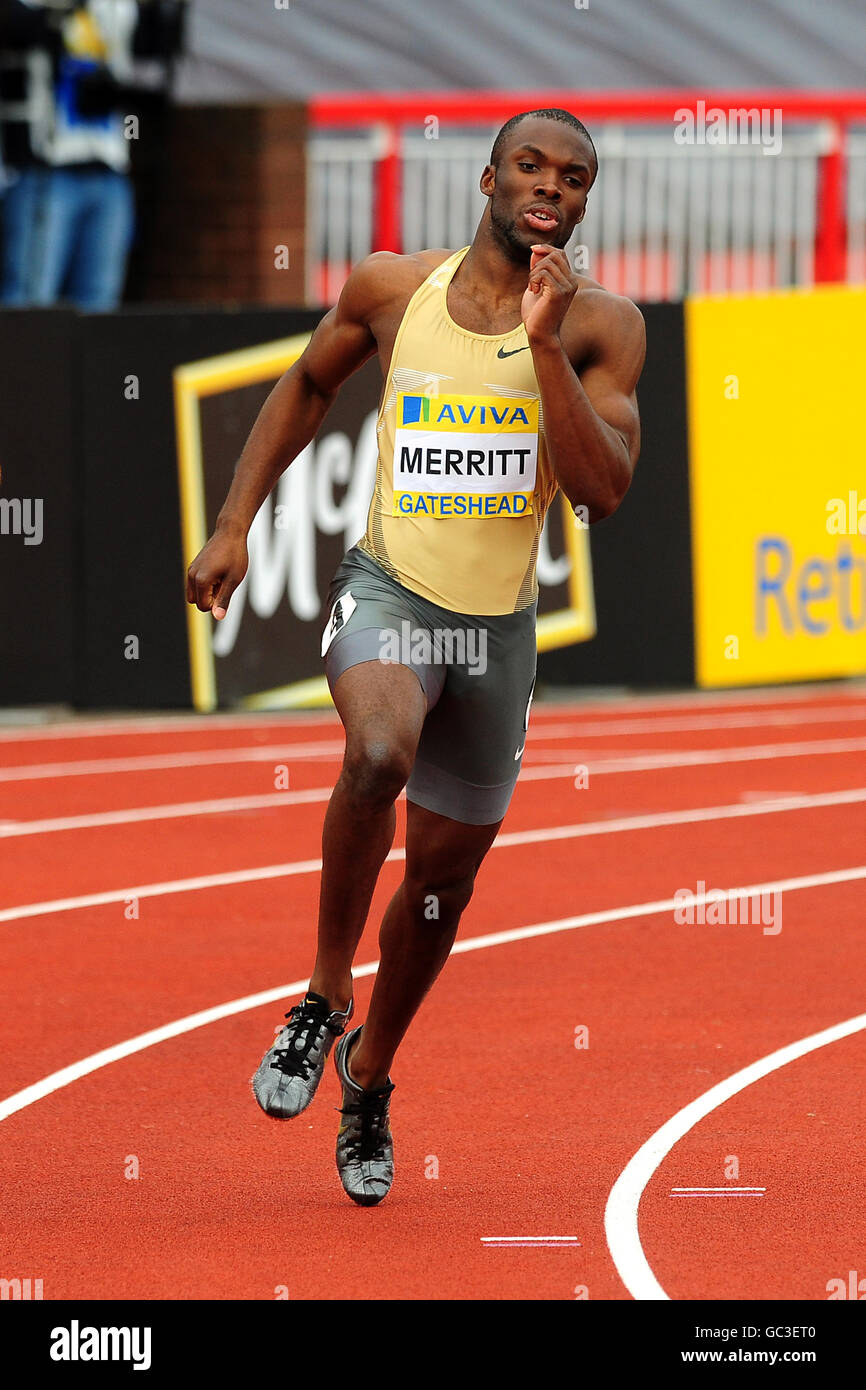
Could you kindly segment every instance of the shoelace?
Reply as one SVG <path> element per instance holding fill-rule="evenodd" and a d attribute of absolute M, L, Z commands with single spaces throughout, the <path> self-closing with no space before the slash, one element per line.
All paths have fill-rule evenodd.
<path fill-rule="evenodd" d="M 384 1087 L 374 1092 L 366 1092 L 351 1105 L 341 1109 L 339 1113 L 358 1122 L 353 1127 L 353 1131 L 344 1142 L 348 1156 L 364 1161 L 384 1159 L 384 1145 L 386 1141 L 388 1116 L 387 1101 L 394 1087 L 390 1082 Z"/>
<path fill-rule="evenodd" d="M 338 1037 L 344 1029 L 331 1023 L 329 1014 L 318 1003 L 309 1003 L 305 1000 L 283 1016 L 289 1021 L 290 1036 L 287 1045 L 279 1048 L 271 1066 L 290 1076 L 308 1080 L 312 1062 L 310 1054 L 319 1041 L 321 1029 L 326 1028 Z M 301 1045 L 297 1047 L 297 1040 L 302 1039 Z"/>

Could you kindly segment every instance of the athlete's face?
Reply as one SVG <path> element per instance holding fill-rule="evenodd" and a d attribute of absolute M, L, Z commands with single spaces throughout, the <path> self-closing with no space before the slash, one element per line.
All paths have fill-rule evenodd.
<path fill-rule="evenodd" d="M 527 118 L 514 129 L 503 151 L 498 167 L 487 166 L 481 179 L 481 190 L 490 197 L 490 215 L 494 236 L 510 258 L 528 264 L 533 244 L 546 244 L 561 248 L 567 244 L 576 226 L 583 218 L 588 192 L 597 171 L 592 146 L 579 132 L 562 123 L 543 118 Z"/>

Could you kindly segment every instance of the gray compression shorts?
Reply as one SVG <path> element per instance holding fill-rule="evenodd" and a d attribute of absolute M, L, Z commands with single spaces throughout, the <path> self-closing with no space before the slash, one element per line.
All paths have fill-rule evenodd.
<path fill-rule="evenodd" d="M 352 666 L 377 659 L 409 666 L 416 674 L 427 699 L 428 709 L 406 791 L 408 800 L 441 815 L 467 824 L 491 824 L 503 819 L 519 775 L 536 673 L 536 603 L 514 614 L 472 617 L 440 607 L 396 582 L 377 563 L 356 546 L 348 551 L 331 584 L 327 600 L 328 620 L 321 642 L 326 674 L 332 694 L 338 678 Z"/>

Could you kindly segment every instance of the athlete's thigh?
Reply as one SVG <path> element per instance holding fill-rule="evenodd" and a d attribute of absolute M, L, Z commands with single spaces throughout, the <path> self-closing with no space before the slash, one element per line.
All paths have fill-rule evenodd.
<path fill-rule="evenodd" d="M 376 658 L 353 665 L 344 671 L 335 682 L 332 691 L 335 705 L 346 730 L 347 750 L 351 752 L 356 742 L 367 744 L 385 744 L 397 751 L 414 757 L 427 709 L 426 697 L 416 674 L 409 667 L 397 664 L 385 664 Z"/>
<path fill-rule="evenodd" d="M 475 628 L 474 660 L 449 664 L 442 694 L 425 722 L 406 798 L 432 811 L 468 825 L 487 826 L 504 818 L 521 766 L 529 704 L 534 686 L 536 664 L 535 607 L 502 617 L 470 619 L 453 614 L 453 621 Z M 471 647 L 467 636 L 466 651 Z"/>
<path fill-rule="evenodd" d="M 354 546 L 344 558 L 333 579 L 327 601 L 329 615 L 321 646 L 329 688 L 347 733 L 347 745 L 350 752 L 356 742 L 383 744 L 414 758 L 426 713 L 439 697 L 444 679 L 443 671 L 413 654 L 411 641 L 393 640 L 418 627 L 424 616 L 416 611 L 416 600 Z"/>

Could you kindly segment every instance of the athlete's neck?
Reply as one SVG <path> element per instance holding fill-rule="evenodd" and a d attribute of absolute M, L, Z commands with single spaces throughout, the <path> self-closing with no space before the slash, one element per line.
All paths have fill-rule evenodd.
<path fill-rule="evenodd" d="M 473 242 L 457 271 L 461 291 L 474 299 L 482 300 L 494 308 L 503 308 L 515 303 L 518 307 L 527 286 L 530 261 L 522 262 L 511 257 L 497 239 L 487 217 L 480 224 Z"/>

